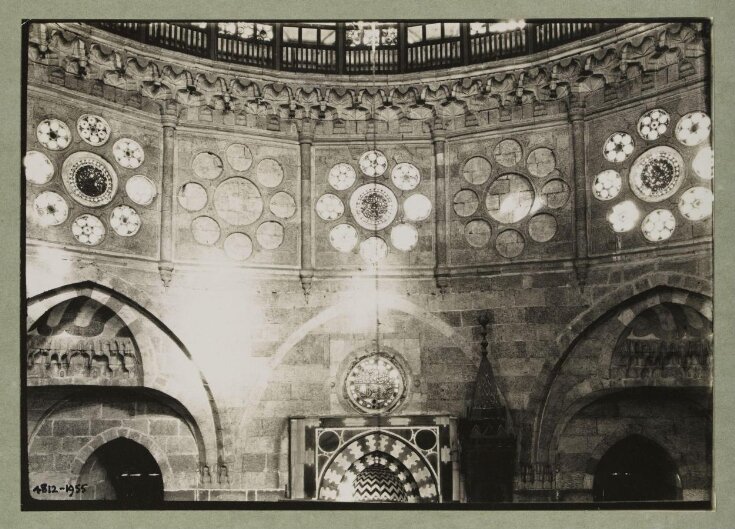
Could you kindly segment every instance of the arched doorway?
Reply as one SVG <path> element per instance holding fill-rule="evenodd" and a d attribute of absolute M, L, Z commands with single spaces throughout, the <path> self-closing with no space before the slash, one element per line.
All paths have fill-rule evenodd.
<path fill-rule="evenodd" d="M 656 443 L 640 435 L 631 435 L 613 445 L 600 460 L 594 476 L 593 497 L 594 501 L 662 501 L 679 499 L 680 481 L 676 466 L 666 451 Z"/>
<path fill-rule="evenodd" d="M 136 506 L 150 506 L 163 502 L 163 481 L 160 467 L 147 449 L 138 443 L 125 438 L 118 438 L 99 447 L 85 462 L 80 475 L 79 483 L 89 485 L 82 498 L 93 500 L 113 500 L 125 505 Z"/>

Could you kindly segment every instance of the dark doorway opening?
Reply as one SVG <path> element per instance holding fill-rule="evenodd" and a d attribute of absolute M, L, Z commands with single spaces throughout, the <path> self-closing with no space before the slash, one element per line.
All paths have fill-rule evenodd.
<path fill-rule="evenodd" d="M 163 482 L 160 467 L 148 450 L 140 444 L 125 438 L 118 438 L 101 446 L 89 457 L 82 470 L 79 483 L 89 486 L 82 499 L 103 500 L 112 500 L 126 506 L 151 506 L 163 502 Z"/>
<path fill-rule="evenodd" d="M 593 497 L 595 501 L 656 501 L 680 499 L 680 481 L 676 466 L 666 451 L 656 443 L 640 435 L 631 435 L 612 446 L 601 459 L 594 474 Z"/>

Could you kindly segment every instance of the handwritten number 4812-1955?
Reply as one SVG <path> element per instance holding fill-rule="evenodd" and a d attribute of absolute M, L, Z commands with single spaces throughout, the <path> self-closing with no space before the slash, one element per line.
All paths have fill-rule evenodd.
<path fill-rule="evenodd" d="M 65 484 L 60 486 L 44 483 L 33 487 L 32 491 L 37 494 L 61 494 L 66 493 L 70 498 L 75 494 L 85 493 L 88 486 L 87 484 L 78 484 L 74 485 L 70 484 Z"/>

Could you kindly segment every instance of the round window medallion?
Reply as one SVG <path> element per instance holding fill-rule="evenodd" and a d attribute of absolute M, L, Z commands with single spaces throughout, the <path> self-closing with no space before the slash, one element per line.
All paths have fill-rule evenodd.
<path fill-rule="evenodd" d="M 708 218 L 712 215 L 713 199 L 714 199 L 712 191 L 704 187 L 693 187 L 681 194 L 678 205 L 681 214 L 686 218 L 693 221 L 698 221 Z"/>
<path fill-rule="evenodd" d="M 213 180 L 219 178 L 223 172 L 224 169 L 222 161 L 219 156 L 211 152 L 199 152 L 194 158 L 192 162 L 192 168 L 195 174 L 202 179 Z"/>
<path fill-rule="evenodd" d="M 191 226 L 192 234 L 196 242 L 202 245 L 209 246 L 214 245 L 220 237 L 221 232 L 219 224 L 214 219 L 204 216 L 193 219 Z"/>
<path fill-rule="evenodd" d="M 82 114 L 77 121 L 77 131 L 82 140 L 93 146 L 100 146 L 105 144 L 109 140 L 110 134 L 110 125 L 105 119 L 99 116 L 88 114 Z"/>
<path fill-rule="evenodd" d="M 256 231 L 256 238 L 261 247 L 268 250 L 272 250 L 281 246 L 284 240 L 284 228 L 279 222 L 269 221 L 261 224 Z"/>
<path fill-rule="evenodd" d="M 522 235 L 517 230 L 505 230 L 498 235 L 496 239 L 496 249 L 499 254 L 507 258 L 515 258 L 523 252 L 525 245 L 525 241 Z"/>
<path fill-rule="evenodd" d="M 253 253 L 253 245 L 250 237 L 242 233 L 237 232 L 228 235 L 224 242 L 224 250 L 226 255 L 230 258 L 236 261 L 243 261 L 248 259 Z"/>
<path fill-rule="evenodd" d="M 641 224 L 641 229 L 645 238 L 652 242 L 658 242 L 670 238 L 674 231 L 676 226 L 676 221 L 672 212 L 665 209 L 659 209 L 651 212 L 644 218 Z"/>
<path fill-rule="evenodd" d="M 622 188 L 622 177 L 616 170 L 605 170 L 597 175 L 593 183 L 593 195 L 599 200 L 606 201 L 615 198 L 620 192 Z"/>
<path fill-rule="evenodd" d="M 113 144 L 113 154 L 118 164 L 125 168 L 136 169 L 144 162 L 144 151 L 140 144 L 133 140 L 126 138 L 122 138 Z"/>
<path fill-rule="evenodd" d="M 404 215 L 407 220 L 415 222 L 420 222 L 427 219 L 430 215 L 432 210 L 432 205 L 430 199 L 426 196 L 419 193 L 415 193 L 406 199 L 403 204 Z"/>
<path fill-rule="evenodd" d="M 44 191 L 34 199 L 33 208 L 38 223 L 43 226 L 54 226 L 62 224 L 68 218 L 69 209 L 67 203 L 59 194 L 49 191 Z"/>
<path fill-rule="evenodd" d="M 531 239 L 537 242 L 546 242 L 550 240 L 555 236 L 557 229 L 557 222 L 554 216 L 546 213 L 542 213 L 531 218 L 528 225 L 529 235 Z"/>
<path fill-rule="evenodd" d="M 353 167 L 346 163 L 338 163 L 330 169 L 328 177 L 329 184 L 336 190 L 345 190 L 351 187 L 356 182 L 356 173 Z"/>
<path fill-rule="evenodd" d="M 564 181 L 560 179 L 553 179 L 544 184 L 541 190 L 541 195 L 543 204 L 552 209 L 558 209 L 564 206 L 569 199 L 571 193 L 569 185 Z"/>
<path fill-rule="evenodd" d="M 195 212 L 200 210 L 205 207 L 208 198 L 205 188 L 199 184 L 194 182 L 188 182 L 181 187 L 177 195 L 178 201 L 181 207 L 190 212 Z"/>
<path fill-rule="evenodd" d="M 675 135 L 678 141 L 686 146 L 693 146 L 698 145 L 704 141 L 709 137 L 711 130 L 711 120 L 709 116 L 702 112 L 694 112 L 684 115 L 678 122 L 675 131 Z"/>
<path fill-rule="evenodd" d="M 670 116 L 665 110 L 658 108 L 644 113 L 638 121 L 637 130 L 639 135 L 644 139 L 648 141 L 655 141 L 667 131 L 670 121 Z"/>
<path fill-rule="evenodd" d="M 126 193 L 130 199 L 138 205 L 147 206 L 152 203 L 157 193 L 156 186 L 150 179 L 143 175 L 134 175 L 126 182 L 125 189 Z"/>
<path fill-rule="evenodd" d="M 340 224 L 331 228 L 329 235 L 330 244 L 338 251 L 344 253 L 349 253 L 354 249 L 358 241 L 358 233 L 356 228 L 348 224 Z"/>
<path fill-rule="evenodd" d="M 530 153 L 527 159 L 527 165 L 529 173 L 533 176 L 539 178 L 544 178 L 550 174 L 555 169 L 556 165 L 555 155 L 551 149 L 545 147 L 541 147 L 534 150 Z"/>
<path fill-rule="evenodd" d="M 419 236 L 415 227 L 410 224 L 405 223 L 396 225 L 391 229 L 390 236 L 392 245 L 397 249 L 401 251 L 407 252 L 413 249 L 417 245 Z"/>
<path fill-rule="evenodd" d="M 322 220 L 329 221 L 335 220 L 341 217 L 344 212 L 344 205 L 340 199 L 335 194 L 327 194 L 323 195 L 317 200 L 316 207 L 317 214 Z"/>
<path fill-rule="evenodd" d="M 605 157 L 609 162 L 620 163 L 627 159 L 634 149 L 634 144 L 633 139 L 630 134 L 623 132 L 617 132 L 609 136 L 604 145 L 603 152 Z"/>
<path fill-rule="evenodd" d="M 491 217 L 501 223 L 515 223 L 526 217 L 532 208 L 535 195 L 532 185 L 526 177 L 516 174 L 507 174 L 497 178 L 488 188 L 485 200 L 487 210 Z"/>
<path fill-rule="evenodd" d="M 464 227 L 464 234 L 465 238 L 470 245 L 476 248 L 481 248 L 486 246 L 490 240 L 492 230 L 490 224 L 486 221 L 482 219 L 475 219 L 468 222 Z"/>
<path fill-rule="evenodd" d="M 53 177 L 55 170 L 53 165 L 49 158 L 44 154 L 38 151 L 28 151 L 25 156 L 23 162 L 26 180 L 31 183 L 39 185 L 43 185 L 49 182 Z"/>
<path fill-rule="evenodd" d="M 608 220 L 614 232 L 619 233 L 627 232 L 633 229 L 640 218 L 640 212 L 633 201 L 627 200 L 614 205 L 607 216 Z"/>
<path fill-rule="evenodd" d="M 496 146 L 493 153 L 496 161 L 503 167 L 513 167 L 521 161 L 522 155 L 522 149 L 520 144 L 516 140 L 510 139 L 506 139 L 499 142 Z"/>
<path fill-rule="evenodd" d="M 284 174 L 282 166 L 275 160 L 266 158 L 259 162 L 256 171 L 256 176 L 260 184 L 269 188 L 274 188 L 282 183 Z"/>
<path fill-rule="evenodd" d="M 294 198 L 283 190 L 272 195 L 269 206 L 271 212 L 277 217 L 283 219 L 287 219 L 293 216 L 296 211 L 296 204 Z"/>
<path fill-rule="evenodd" d="M 389 188 L 381 184 L 372 183 L 359 186 L 352 194 L 350 200 L 350 208 L 353 216 L 358 223 L 363 227 L 370 230 L 381 230 L 388 226 L 394 219 L 397 213 L 398 207 L 398 203 L 395 195 Z"/>
<path fill-rule="evenodd" d="M 102 158 L 94 153 L 84 152 L 75 152 L 64 161 L 62 168 L 63 183 L 69 194 L 78 202 L 89 207 L 98 207 L 108 204 L 113 198 L 117 190 L 118 180 L 112 166 Z"/>
<path fill-rule="evenodd" d="M 398 404 L 403 396 L 405 389 L 405 380 L 403 374 L 390 358 L 382 354 L 374 354 L 358 361 L 350 370 L 345 381 L 345 392 L 351 403 L 361 411 L 370 413 L 387 412 Z"/>
<path fill-rule="evenodd" d="M 364 174 L 370 177 L 377 177 L 383 175 L 387 168 L 387 160 L 385 156 L 381 151 L 373 150 L 364 153 L 359 160 L 359 167 Z"/>
<path fill-rule="evenodd" d="M 387 257 L 389 250 L 387 243 L 380 237 L 374 236 L 367 239 L 360 244 L 360 255 L 365 262 L 374 266 Z"/>
<path fill-rule="evenodd" d="M 255 222 L 262 215 L 264 204 L 260 192 L 255 184 L 245 178 L 235 177 L 224 181 L 215 190 L 213 202 L 217 213 L 227 222 L 232 225 L 239 226 L 249 225 Z"/>
<path fill-rule="evenodd" d="M 87 214 L 83 214 L 75 219 L 71 227 L 72 233 L 76 240 L 84 245 L 93 246 L 100 244 L 105 236 L 105 227 L 99 218 L 93 215 Z"/>
<path fill-rule="evenodd" d="M 418 185 L 421 179 L 419 171 L 413 164 L 403 162 L 396 165 L 391 172 L 391 180 L 398 189 L 405 191 L 409 191 L 415 189 Z"/>
<path fill-rule="evenodd" d="M 711 180 L 714 176 L 714 153 L 712 148 L 707 146 L 708 147 L 702 147 L 697 154 L 692 162 L 692 167 L 696 175 L 700 178 L 706 180 Z"/>
<path fill-rule="evenodd" d="M 243 172 L 248 170 L 252 164 L 252 154 L 249 148 L 243 144 L 230 144 L 226 150 L 226 157 L 229 164 L 234 170 Z"/>
<path fill-rule="evenodd" d="M 113 209 L 110 219 L 110 225 L 115 232 L 117 234 L 124 237 L 133 236 L 139 231 L 142 222 L 140 217 L 134 209 L 126 205 L 122 205 Z"/>
<path fill-rule="evenodd" d="M 664 146 L 657 146 L 647 151 L 637 158 L 630 171 L 629 180 L 631 188 L 636 196 L 642 200 L 649 202 L 659 202 L 673 196 L 682 184 L 684 177 L 684 166 L 682 157 L 677 151 L 670 147 Z"/>
<path fill-rule="evenodd" d="M 61 120 L 51 118 L 42 121 L 37 128 L 37 138 L 41 145 L 47 149 L 53 151 L 57 151 L 62 150 L 69 146 L 71 139 L 71 132 L 68 126 Z"/>
<path fill-rule="evenodd" d="M 491 174 L 491 165 L 489 161 L 483 157 L 477 156 L 467 160 L 463 167 L 462 174 L 466 181 L 474 185 L 481 185 L 488 181 Z"/>
<path fill-rule="evenodd" d="M 453 204 L 453 208 L 456 214 L 461 217 L 468 217 L 472 215 L 476 212 L 479 205 L 479 199 L 477 195 L 473 190 L 467 189 L 463 189 L 454 194 Z"/>

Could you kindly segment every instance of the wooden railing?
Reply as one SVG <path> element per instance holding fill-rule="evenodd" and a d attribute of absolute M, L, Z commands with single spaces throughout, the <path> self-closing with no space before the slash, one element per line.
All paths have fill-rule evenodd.
<path fill-rule="evenodd" d="M 337 44 L 327 45 L 295 43 L 282 43 L 280 24 L 275 24 L 274 40 L 263 41 L 218 33 L 216 23 L 209 23 L 204 27 L 182 23 L 124 21 L 97 21 L 88 24 L 144 43 L 215 60 L 287 71 L 339 74 L 401 73 L 487 62 L 543 51 L 609 30 L 622 24 L 584 21 L 529 21 L 524 28 L 500 33 L 469 35 L 469 23 L 460 23 L 460 36 L 408 44 L 406 38 L 405 23 L 399 24 L 398 41 L 395 46 L 381 46 L 373 50 L 369 47 L 347 48 L 343 34 L 337 35 Z M 343 32 L 345 24 L 338 24 Z"/>

